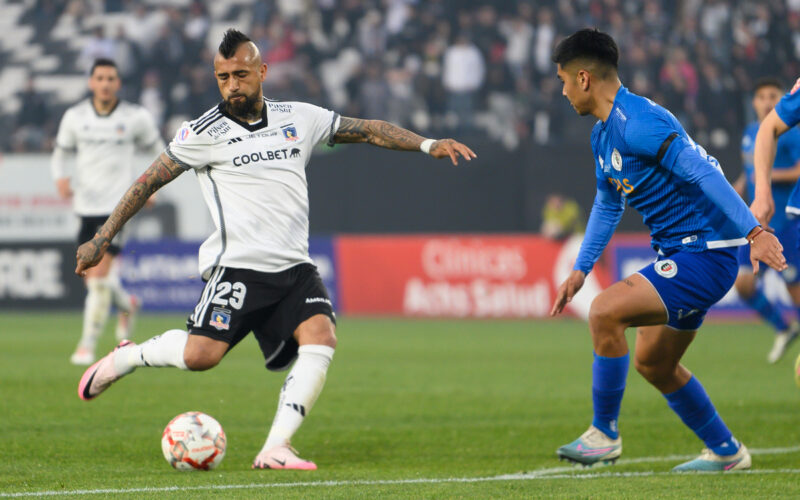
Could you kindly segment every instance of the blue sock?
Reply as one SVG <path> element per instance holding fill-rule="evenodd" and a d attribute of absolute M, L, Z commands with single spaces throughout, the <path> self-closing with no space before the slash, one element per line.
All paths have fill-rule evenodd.
<path fill-rule="evenodd" d="M 752 296 L 744 301 L 755 310 L 774 328 L 779 331 L 788 330 L 788 325 L 782 316 L 778 308 L 767 299 L 762 290 L 759 287 Z"/>
<path fill-rule="evenodd" d="M 670 394 L 664 394 L 669 406 L 694 433 L 705 443 L 706 447 L 719 455 L 733 455 L 739 450 L 739 444 L 716 411 L 706 392 L 700 382 L 693 375 L 688 383 L 680 389 Z"/>
<path fill-rule="evenodd" d="M 617 423 L 622 399 L 624 393 L 629 363 L 629 356 L 627 352 L 624 356 L 613 358 L 595 355 L 592 367 L 593 371 L 593 381 L 592 388 L 594 415 L 592 424 L 614 440 L 619 436 Z"/>

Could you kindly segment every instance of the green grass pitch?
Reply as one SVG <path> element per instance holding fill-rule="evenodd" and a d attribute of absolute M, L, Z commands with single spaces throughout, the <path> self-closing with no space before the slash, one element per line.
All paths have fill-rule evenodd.
<path fill-rule="evenodd" d="M 0 417 L 3 439 L 0 467 L 0 497 L 138 498 L 681 498 L 800 498 L 800 390 L 794 384 L 791 367 L 799 349 L 796 345 L 782 362 L 771 367 L 764 359 L 772 341 L 768 328 L 755 324 L 707 324 L 701 331 L 684 360 L 700 379 L 731 429 L 754 453 L 751 473 L 674 475 L 669 468 L 700 452 L 702 445 L 668 408 L 663 398 L 631 369 L 620 421 L 625 453 L 617 465 L 587 469 L 571 467 L 557 461 L 554 450 L 583 432 L 591 420 L 591 347 L 586 325 L 576 321 L 440 321 L 342 318 L 338 331 L 340 342 L 323 394 L 293 442 L 303 456 L 318 462 L 318 472 L 252 471 L 249 466 L 266 437 L 284 375 L 267 372 L 254 338 L 247 338 L 212 371 L 190 374 L 173 369 L 140 369 L 91 403 L 80 401 L 75 390 L 83 369 L 67 363 L 81 326 L 79 314 L 0 314 Z M 173 415 L 190 410 L 205 411 L 219 420 L 228 434 L 228 452 L 219 469 L 208 472 L 176 472 L 162 459 L 160 433 Z M 146 316 L 139 321 L 136 341 L 182 325 L 182 316 Z M 110 328 L 102 342 L 103 352 L 113 346 Z"/>

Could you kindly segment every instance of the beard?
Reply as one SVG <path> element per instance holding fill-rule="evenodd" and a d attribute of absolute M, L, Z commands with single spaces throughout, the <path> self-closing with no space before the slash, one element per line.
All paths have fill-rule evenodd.
<path fill-rule="evenodd" d="M 246 120 L 253 119 L 258 117 L 258 112 L 256 106 L 258 99 L 257 94 L 248 96 L 243 94 L 234 94 L 225 99 L 225 106 L 227 111 L 234 116 L 238 118 L 243 118 Z M 233 101 L 233 97 L 243 97 L 245 99 Z"/>

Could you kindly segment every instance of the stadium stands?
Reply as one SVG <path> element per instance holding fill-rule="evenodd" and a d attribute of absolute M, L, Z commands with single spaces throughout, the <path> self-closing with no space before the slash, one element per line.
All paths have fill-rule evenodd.
<path fill-rule="evenodd" d="M 540 144 L 583 142 L 585 133 L 572 134 L 565 122 L 571 112 L 554 81 L 548 54 L 560 35 L 582 26 L 595 26 L 615 36 L 624 55 L 623 80 L 633 91 L 650 95 L 674 111 L 697 140 L 719 147 L 733 144 L 746 119 L 748 93 L 753 81 L 764 74 L 777 74 L 789 83 L 800 73 L 800 2 L 793 0 L 748 1 L 718 0 L 562 0 L 493 2 L 486 0 L 270 0 L 170 1 L 0 0 L 0 85 L 6 97 L 0 105 L 0 126 L 15 131 L 0 142 L 3 151 L 49 150 L 60 113 L 85 93 L 84 73 L 94 56 L 109 55 L 118 59 L 125 79 L 125 98 L 142 103 L 157 115 L 167 137 L 183 117 L 198 114 L 217 101 L 217 92 L 208 68 L 222 31 L 232 25 L 251 33 L 271 66 L 265 93 L 276 98 L 307 100 L 353 115 L 384 118 L 434 135 L 453 130 L 486 134 L 511 149 L 530 139 Z M 482 59 L 485 72 L 476 68 L 468 90 L 447 84 L 460 66 L 446 63 L 462 34 L 472 59 Z M 44 94 L 48 112 L 35 124 L 20 119 L 29 77 L 35 93 Z"/>

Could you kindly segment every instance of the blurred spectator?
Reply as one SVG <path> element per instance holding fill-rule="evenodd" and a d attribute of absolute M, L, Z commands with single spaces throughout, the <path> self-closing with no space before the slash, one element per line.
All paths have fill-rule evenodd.
<path fill-rule="evenodd" d="M 387 109 L 387 105 L 390 95 L 390 90 L 389 85 L 384 76 L 381 65 L 378 61 L 369 61 L 364 66 L 365 70 L 360 85 L 357 97 L 362 106 L 360 110 L 360 115 L 367 119 L 385 119 L 388 113 Z"/>
<path fill-rule="evenodd" d="M 575 200 L 563 196 L 559 194 L 552 194 L 547 197 L 543 210 L 541 233 L 545 237 L 558 240 L 567 238 L 572 235 L 577 233 L 581 233 L 585 230 L 584 218 L 582 210 Z"/>
<path fill-rule="evenodd" d="M 44 96 L 36 91 L 33 78 L 28 78 L 24 92 L 21 95 L 21 107 L 16 118 L 15 129 L 11 140 L 13 151 L 38 151 L 46 148 L 46 127 L 48 116 L 47 106 Z"/>
<path fill-rule="evenodd" d="M 531 58 L 531 53 L 534 31 L 530 24 L 527 23 L 524 18 L 516 17 L 500 24 L 499 28 L 506 41 L 505 56 L 505 61 L 515 77 L 522 77 L 523 73 Z M 547 56 L 549 61 L 550 44 L 547 48 L 548 53 Z"/>
<path fill-rule="evenodd" d="M 444 56 L 442 79 L 444 88 L 447 92 L 447 109 L 456 119 L 456 129 L 462 132 L 471 128 L 474 111 L 476 97 L 483 84 L 485 75 L 485 64 L 480 51 L 470 40 L 466 34 L 460 34 L 453 45 L 446 49 Z"/>
<path fill-rule="evenodd" d="M 88 41 L 81 52 L 78 58 L 78 64 L 81 70 L 88 74 L 89 70 L 96 59 L 104 58 L 113 60 L 116 54 L 115 41 L 106 37 L 104 28 L 100 26 L 94 29 L 92 37 Z"/>
<path fill-rule="evenodd" d="M 165 124 L 218 100 L 211 71 L 213 54 L 220 28 L 233 25 L 249 33 L 270 65 L 264 91 L 272 98 L 305 100 L 343 112 L 361 112 L 394 119 L 427 135 L 478 132 L 513 148 L 530 140 L 541 145 L 586 140 L 568 125 L 571 111 L 554 80 L 550 52 L 560 38 L 589 25 L 614 35 L 620 49 L 620 70 L 624 85 L 669 107 L 695 137 L 735 137 L 745 124 L 751 85 L 761 76 L 775 73 L 792 82 L 800 73 L 800 0 L 518 0 L 504 2 L 477 0 L 263 0 L 246 7 L 240 2 L 191 0 L 163 2 L 76 0 L 29 0 L 29 12 L 20 19 L 34 26 L 38 43 L 59 57 L 55 69 L 32 69 L 35 76 L 79 74 L 98 56 L 115 58 L 125 81 L 126 98 L 160 109 Z M 76 56 L 67 40 L 88 40 Z M 0 123 L 14 122 L 14 114 L 0 115 Z M 39 132 L 45 143 L 52 131 L 43 128 Z M 56 102 L 53 113 L 72 103 Z M 21 94 L 22 82 L 10 93 Z M 16 143 L 26 149 L 29 140 Z M 8 58 L 0 48 L 0 59 Z"/>
<path fill-rule="evenodd" d="M 139 100 L 141 105 L 146 108 L 148 112 L 152 115 L 159 129 L 164 125 L 165 101 L 160 89 L 160 84 L 158 74 L 154 71 L 148 71 L 145 75 L 143 82 L 143 88 Z"/>

